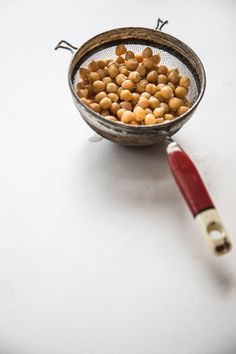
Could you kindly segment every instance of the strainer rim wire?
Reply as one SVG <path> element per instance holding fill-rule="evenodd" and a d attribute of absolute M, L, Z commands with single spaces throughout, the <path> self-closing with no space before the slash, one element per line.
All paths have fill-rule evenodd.
<path fill-rule="evenodd" d="M 107 123 L 104 125 L 110 125 L 116 127 L 123 127 L 126 129 L 134 131 L 141 130 L 145 129 L 145 131 L 150 130 L 161 130 L 167 128 L 180 122 L 185 119 L 193 113 L 202 99 L 205 91 L 206 85 L 206 73 L 202 62 L 199 57 L 193 49 L 179 39 L 167 33 L 145 27 L 122 27 L 118 28 L 114 28 L 107 31 L 102 32 L 90 38 L 81 45 L 74 53 L 70 62 L 68 73 L 68 82 L 72 95 L 76 99 L 77 103 L 83 107 L 85 111 L 102 123 Z M 106 118 L 90 109 L 79 99 L 75 92 L 73 87 L 72 74 L 71 68 L 74 58 L 80 49 L 91 41 L 103 35 L 105 35 L 118 30 L 147 30 L 153 32 L 158 32 L 158 34 L 164 37 L 168 36 L 172 40 L 176 41 L 193 55 L 197 60 L 202 73 L 202 78 L 200 87 L 200 91 L 196 100 L 187 112 L 180 116 L 170 121 L 164 121 L 163 123 L 151 125 L 131 125 L 120 122 L 119 123 L 107 120 Z M 133 39 L 131 37 L 126 39 Z"/>

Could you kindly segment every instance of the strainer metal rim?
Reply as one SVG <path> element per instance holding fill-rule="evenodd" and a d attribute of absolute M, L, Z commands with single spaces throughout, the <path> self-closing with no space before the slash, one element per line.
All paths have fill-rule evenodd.
<path fill-rule="evenodd" d="M 118 28 L 114 28 L 110 30 L 102 32 L 92 37 L 86 41 L 75 51 L 73 55 L 69 66 L 68 75 L 68 81 L 69 87 L 73 96 L 78 104 L 87 112 L 93 116 L 93 117 L 106 125 L 110 125 L 119 128 L 123 127 L 127 130 L 135 131 L 145 129 L 145 131 L 150 130 L 162 130 L 171 126 L 178 122 L 180 122 L 185 119 L 193 113 L 197 107 L 201 100 L 204 94 L 206 86 L 206 73 L 202 62 L 197 54 L 186 44 L 179 39 L 171 35 L 166 33 L 159 30 L 149 28 L 145 27 L 122 27 Z M 133 31 L 138 30 L 150 31 L 155 33 L 156 32 L 164 38 L 168 38 L 178 43 L 190 53 L 197 59 L 202 75 L 202 79 L 200 87 L 200 91 L 196 100 L 187 112 L 180 116 L 170 121 L 165 121 L 159 124 L 134 126 L 120 122 L 119 123 L 110 121 L 105 118 L 101 115 L 88 108 L 88 106 L 81 102 L 74 90 L 72 79 L 72 64 L 75 57 L 78 52 L 91 41 L 103 35 L 107 35 L 115 31 L 123 31 L 125 30 Z"/>

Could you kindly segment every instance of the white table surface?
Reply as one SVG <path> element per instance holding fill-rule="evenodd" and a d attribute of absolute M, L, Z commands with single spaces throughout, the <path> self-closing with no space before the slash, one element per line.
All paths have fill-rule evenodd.
<path fill-rule="evenodd" d="M 236 267 L 235 250 L 229 255 L 219 258 L 211 255 L 178 191 L 168 167 L 164 147 L 126 148 L 104 140 L 98 143 L 88 142 L 89 129 L 72 104 L 66 76 L 71 54 L 67 51 L 53 52 L 58 40 L 65 39 L 78 46 L 95 34 L 114 27 L 131 26 L 155 27 L 157 17 L 170 20 L 169 24 L 163 30 L 183 40 L 196 51 L 204 63 L 207 75 L 207 91 L 194 116 L 176 136 L 176 140 L 186 149 L 196 163 L 216 204 L 231 237 L 235 244 L 236 166 L 235 152 L 236 46 L 235 35 L 236 1 L 177 1 L 173 3 L 153 0 L 139 2 L 134 0 L 114 2 L 105 0 L 85 2 L 78 1 L 4 1 L 0 5 L 0 37 L 1 51 L 0 80 L 1 84 L 0 127 L 0 163 L 1 169 L 0 212 L 0 354 L 228 354 L 236 354 Z"/>

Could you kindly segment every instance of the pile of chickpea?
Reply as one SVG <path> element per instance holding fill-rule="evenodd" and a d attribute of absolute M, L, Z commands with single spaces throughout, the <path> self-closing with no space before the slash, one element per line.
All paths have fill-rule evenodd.
<path fill-rule="evenodd" d="M 159 65 L 161 60 L 159 53 L 155 55 L 150 47 L 145 48 L 141 54 L 135 55 L 133 51 L 128 51 L 123 44 L 119 44 L 115 50 L 117 58 L 114 60 L 103 60 L 91 61 L 86 68 L 79 68 L 80 80 L 76 86 L 76 92 L 81 101 L 85 104 L 92 110 L 100 114 L 107 119 L 114 122 L 135 125 L 147 125 L 160 124 L 166 121 L 170 121 L 188 111 L 190 104 L 186 97 L 190 83 L 190 79 L 186 76 L 180 76 L 177 68 L 170 69 L 164 65 Z"/>

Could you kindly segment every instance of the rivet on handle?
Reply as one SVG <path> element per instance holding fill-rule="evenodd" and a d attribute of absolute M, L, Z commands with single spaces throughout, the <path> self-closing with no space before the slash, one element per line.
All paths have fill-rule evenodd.
<path fill-rule="evenodd" d="M 69 50 L 72 54 L 73 55 L 78 48 L 72 45 L 68 42 L 64 40 L 61 40 L 56 46 L 54 49 L 56 50 L 60 48 L 63 49 Z"/>
<path fill-rule="evenodd" d="M 155 26 L 155 30 L 161 31 L 164 25 L 168 24 L 168 20 L 166 20 L 164 21 L 159 18 L 158 17 L 156 28 Z"/>

